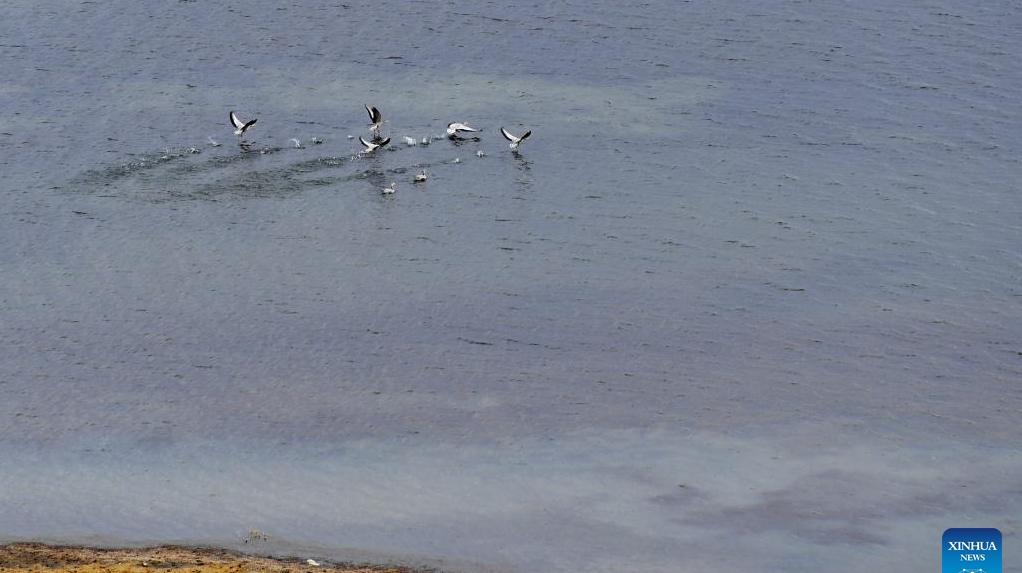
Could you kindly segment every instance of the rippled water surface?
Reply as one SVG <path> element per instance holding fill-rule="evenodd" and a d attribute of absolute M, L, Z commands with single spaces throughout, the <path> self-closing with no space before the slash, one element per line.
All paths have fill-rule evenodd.
<path fill-rule="evenodd" d="M 1006 564 L 1021 562 L 1017 539 L 1022 509 L 1022 261 L 1020 8 L 1012 2 L 608 2 L 519 3 L 512 2 L 33 2 L 13 0 L 0 14 L 0 538 L 99 543 L 199 542 L 270 552 L 436 566 L 452 571 L 836 571 L 936 568 L 940 534 L 947 527 L 999 527 L 1006 536 Z M 368 133 L 364 103 L 383 110 L 390 147 L 360 158 L 356 136 Z M 451 120 L 482 128 L 479 138 L 455 144 L 439 136 Z M 231 109 L 258 120 L 241 149 L 226 120 Z M 534 134 L 513 156 L 498 127 Z M 242 541 L 254 527 L 270 539 Z"/>

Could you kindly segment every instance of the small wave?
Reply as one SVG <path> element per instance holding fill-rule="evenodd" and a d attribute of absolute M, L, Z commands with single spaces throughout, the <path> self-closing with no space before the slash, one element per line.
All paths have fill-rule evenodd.
<path fill-rule="evenodd" d="M 218 155 L 198 154 L 187 148 L 140 154 L 127 160 L 87 170 L 73 177 L 64 188 L 67 192 L 105 195 L 149 202 L 287 197 L 307 190 L 401 174 L 433 164 L 420 162 L 383 169 L 376 166 L 361 167 L 369 158 L 357 156 L 324 156 L 314 157 L 291 155 L 292 148 L 249 148 Z M 355 168 L 347 173 L 332 175 L 331 170 Z M 440 164 L 451 162 L 449 158 L 436 162 Z M 387 155 L 400 151 L 390 148 Z"/>

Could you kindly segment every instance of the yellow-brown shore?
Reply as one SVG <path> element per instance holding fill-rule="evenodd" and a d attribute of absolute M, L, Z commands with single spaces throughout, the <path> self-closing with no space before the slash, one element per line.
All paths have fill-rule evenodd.
<path fill-rule="evenodd" d="M 0 546 L 0 573 L 257 573 L 412 573 L 409 569 L 390 567 L 355 566 L 322 563 L 318 566 L 309 565 L 304 559 L 277 559 L 252 556 L 220 549 L 194 548 L 175 546 L 165 546 L 135 549 L 99 549 L 83 547 L 54 546 L 36 543 L 17 543 Z"/>

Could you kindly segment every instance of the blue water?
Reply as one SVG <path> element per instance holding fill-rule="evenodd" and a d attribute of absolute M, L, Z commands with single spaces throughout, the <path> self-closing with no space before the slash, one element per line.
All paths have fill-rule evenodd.
<path fill-rule="evenodd" d="M 1013 542 L 1022 516 L 1022 235 L 1019 7 L 1012 3 L 885 2 L 569 2 L 553 5 L 459 2 L 14 2 L 4 4 L 0 34 L 0 538 L 107 544 L 170 542 L 216 544 L 253 551 L 438 566 L 449 571 L 837 571 L 936 568 L 941 531 L 949 527 L 998 527 L 1004 532 L 1008 570 L 1022 558 Z M 361 158 L 355 136 L 367 134 L 366 103 L 383 110 L 390 147 Z M 407 146 L 401 138 L 440 136 L 451 120 L 482 128 L 478 141 Z M 258 120 L 241 150 L 226 118 L 231 109 Z M 534 132 L 515 157 L 497 131 Z M 423 167 L 432 175 L 424 185 L 411 182 Z M 252 528 L 269 537 L 244 543 Z"/>

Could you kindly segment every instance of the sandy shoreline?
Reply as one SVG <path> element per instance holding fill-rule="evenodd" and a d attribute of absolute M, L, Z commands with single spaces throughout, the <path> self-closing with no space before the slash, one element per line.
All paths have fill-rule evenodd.
<path fill-rule="evenodd" d="M 256 571 L 272 573 L 412 573 L 412 569 L 321 562 L 317 565 L 311 565 L 304 559 L 278 559 L 248 555 L 223 549 L 164 546 L 145 548 L 103 549 L 75 546 L 56 546 L 37 543 L 15 543 L 0 546 L 0 573 L 114 573 L 222 573 L 234 573 Z"/>

